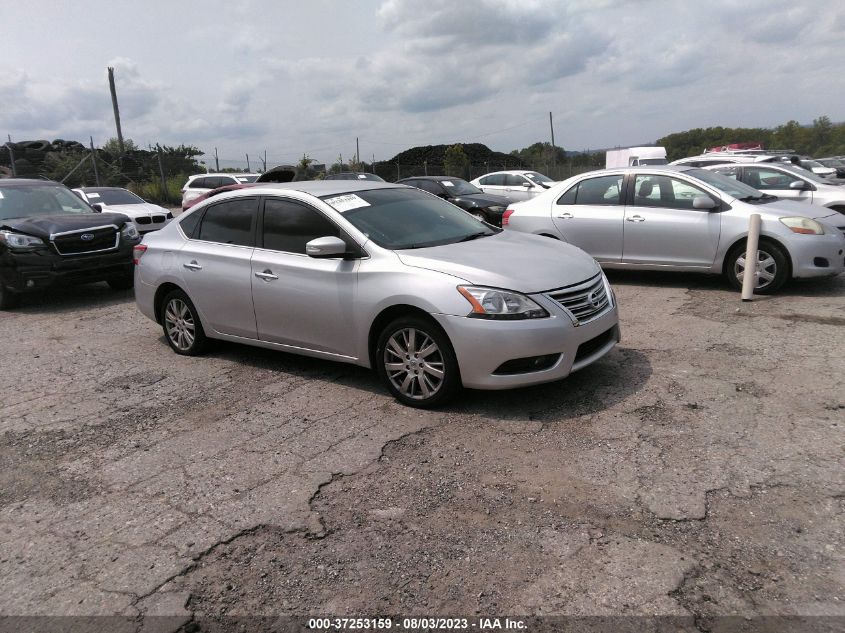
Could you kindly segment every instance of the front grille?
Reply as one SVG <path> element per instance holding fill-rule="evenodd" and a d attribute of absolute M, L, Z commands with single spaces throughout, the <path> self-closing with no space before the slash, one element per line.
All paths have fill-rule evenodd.
<path fill-rule="evenodd" d="M 138 217 L 133 221 L 137 224 L 144 225 L 151 224 L 151 218 L 149 217 Z"/>
<path fill-rule="evenodd" d="M 120 237 L 118 227 L 113 225 L 109 225 L 51 235 L 51 240 L 57 252 L 63 256 L 85 254 L 113 250 L 118 247 Z"/>
<path fill-rule="evenodd" d="M 548 297 L 557 302 L 573 316 L 578 324 L 583 324 L 597 317 L 609 308 L 610 304 L 601 273 L 581 284 L 546 293 Z"/>
<path fill-rule="evenodd" d="M 165 220 L 165 216 L 163 215 L 156 215 L 152 216 L 152 218 L 153 223 L 163 223 Z"/>

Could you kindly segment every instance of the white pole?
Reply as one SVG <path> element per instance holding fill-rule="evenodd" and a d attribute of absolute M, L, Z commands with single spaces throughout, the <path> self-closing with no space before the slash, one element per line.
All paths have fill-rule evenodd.
<path fill-rule="evenodd" d="M 751 214 L 749 221 L 749 228 L 747 240 L 747 245 L 745 257 L 745 268 L 743 276 L 742 288 L 741 301 L 751 301 L 756 287 L 759 274 L 758 248 L 761 223 L 761 218 L 760 214 Z"/>

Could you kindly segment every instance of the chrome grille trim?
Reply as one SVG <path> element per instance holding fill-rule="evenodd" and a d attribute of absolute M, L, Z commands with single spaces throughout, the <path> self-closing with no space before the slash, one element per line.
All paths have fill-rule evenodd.
<path fill-rule="evenodd" d="M 610 299 L 607 292 L 601 273 L 582 283 L 559 290 L 551 290 L 543 294 L 560 305 L 569 313 L 576 325 L 585 324 L 602 315 L 611 307 Z"/>
<path fill-rule="evenodd" d="M 84 229 L 50 234 L 50 241 L 53 247 L 59 255 L 64 256 L 85 255 L 116 250 L 119 246 L 120 242 L 120 227 L 113 224 L 90 227 Z M 88 233 L 101 230 L 112 229 L 115 233 L 115 241 L 113 245 L 104 248 L 71 252 L 63 252 L 56 243 L 56 238 L 66 237 Z"/>

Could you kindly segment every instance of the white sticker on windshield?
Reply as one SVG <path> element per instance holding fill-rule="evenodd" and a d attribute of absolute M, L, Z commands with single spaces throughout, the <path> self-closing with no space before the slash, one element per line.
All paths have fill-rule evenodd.
<path fill-rule="evenodd" d="M 237 177 L 236 180 L 241 183 L 247 183 L 248 181 L 248 179 L 247 178 L 243 178 Z"/>
<path fill-rule="evenodd" d="M 0 191 L 0 199 L 3 199 L 4 197 L 2 191 Z"/>
<path fill-rule="evenodd" d="M 364 174 L 360 174 L 356 177 L 359 179 L 365 179 L 368 177 Z"/>
<path fill-rule="evenodd" d="M 88 193 L 86 194 L 89 199 L 92 198 L 99 198 L 101 194 L 97 193 Z"/>
<path fill-rule="evenodd" d="M 449 181 L 441 181 L 441 184 L 444 186 L 448 187 L 452 187 L 454 186 L 453 182 Z"/>
<path fill-rule="evenodd" d="M 369 206 L 371 204 L 354 194 L 347 194 L 326 199 L 325 202 L 340 212 L 345 212 L 354 209 Z"/>

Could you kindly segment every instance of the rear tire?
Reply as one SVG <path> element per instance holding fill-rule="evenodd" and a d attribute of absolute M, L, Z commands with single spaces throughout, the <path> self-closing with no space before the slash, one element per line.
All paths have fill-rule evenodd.
<path fill-rule="evenodd" d="M 196 308 L 186 294 L 180 290 L 174 290 L 166 295 L 162 303 L 161 321 L 165 337 L 172 350 L 180 355 L 193 356 L 204 354 L 208 347 L 208 340 L 204 333 Z"/>
<path fill-rule="evenodd" d="M 783 248 L 769 241 L 760 241 L 758 248 L 758 259 L 761 269 L 757 287 L 753 290 L 755 294 L 772 294 L 778 291 L 791 277 L 789 259 Z M 736 245 L 726 259 L 724 270 L 730 284 L 737 290 L 742 290 L 742 279 L 745 268 L 746 243 Z"/>
<path fill-rule="evenodd" d="M 462 388 L 459 369 L 453 348 L 445 332 L 432 320 L 416 316 L 404 316 L 389 323 L 379 336 L 374 357 L 378 374 L 392 395 L 401 403 L 416 408 L 431 408 L 444 404 Z"/>

